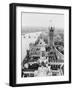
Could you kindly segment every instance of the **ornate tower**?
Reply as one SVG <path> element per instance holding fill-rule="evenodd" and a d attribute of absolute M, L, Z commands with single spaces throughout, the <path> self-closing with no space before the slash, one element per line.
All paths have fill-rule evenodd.
<path fill-rule="evenodd" d="M 49 31 L 49 42 L 51 47 L 53 47 L 53 42 L 54 32 L 54 28 L 52 26 Z"/>

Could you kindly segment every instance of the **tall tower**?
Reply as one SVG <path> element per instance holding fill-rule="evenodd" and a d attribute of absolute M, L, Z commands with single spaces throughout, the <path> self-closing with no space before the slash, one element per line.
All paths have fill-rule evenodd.
<path fill-rule="evenodd" d="M 53 40 L 54 34 L 54 28 L 52 26 L 49 31 L 49 41 L 51 48 L 54 44 Z"/>

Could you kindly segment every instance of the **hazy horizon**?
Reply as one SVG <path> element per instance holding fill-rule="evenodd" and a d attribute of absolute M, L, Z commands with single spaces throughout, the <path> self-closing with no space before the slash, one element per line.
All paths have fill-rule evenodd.
<path fill-rule="evenodd" d="M 21 31 L 21 34 L 31 33 L 38 32 L 48 32 L 48 31 L 50 27 L 23 27 Z M 62 28 L 56 28 L 54 27 L 55 32 L 59 32 L 57 31 L 63 32 L 65 30 Z"/>
<path fill-rule="evenodd" d="M 51 13 L 53 14 L 49 13 L 48 14 L 42 13 L 44 14 L 38 13 L 28 13 L 30 12 L 26 13 L 23 12 L 22 15 L 21 19 L 22 18 L 21 24 L 22 23 L 21 27 L 23 32 L 25 27 L 26 29 L 26 27 L 31 29 L 32 28 L 43 28 L 41 29 L 46 28 L 47 28 L 51 26 L 54 26 L 55 28 L 64 29 L 64 15 L 63 14 L 59 15 L 61 14 L 57 14 Z"/>

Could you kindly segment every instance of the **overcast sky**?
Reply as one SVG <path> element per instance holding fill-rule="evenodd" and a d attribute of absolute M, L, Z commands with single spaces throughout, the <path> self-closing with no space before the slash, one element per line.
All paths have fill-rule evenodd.
<path fill-rule="evenodd" d="M 46 14 L 34 13 L 22 13 L 22 28 L 25 27 L 47 27 L 52 25 L 56 27 L 56 28 L 60 28 L 64 29 L 64 15 L 62 14 L 48 14 L 50 13 Z"/>

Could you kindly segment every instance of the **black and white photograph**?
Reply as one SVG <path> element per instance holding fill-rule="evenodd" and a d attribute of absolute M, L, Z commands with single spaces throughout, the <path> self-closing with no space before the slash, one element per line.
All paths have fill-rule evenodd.
<path fill-rule="evenodd" d="M 50 76 L 48 77 L 53 76 L 63 76 L 64 74 L 64 15 L 62 14 L 54 13 L 56 14 L 52 13 L 53 14 L 49 13 L 44 14 L 42 13 L 31 13 L 27 12 L 29 13 L 22 12 L 22 16 L 21 17 L 22 21 L 21 38 L 21 48 L 22 54 L 21 58 L 22 58 L 21 62 L 22 67 L 21 68 L 22 72 L 20 73 L 22 73 L 21 77 L 23 78 L 30 77 L 43 77 Z"/>
<path fill-rule="evenodd" d="M 44 5 L 27 4 L 11 4 L 10 7 L 10 86 L 24 86 L 39 85 L 58 84 L 71 83 L 71 7 L 65 6 Z"/>

